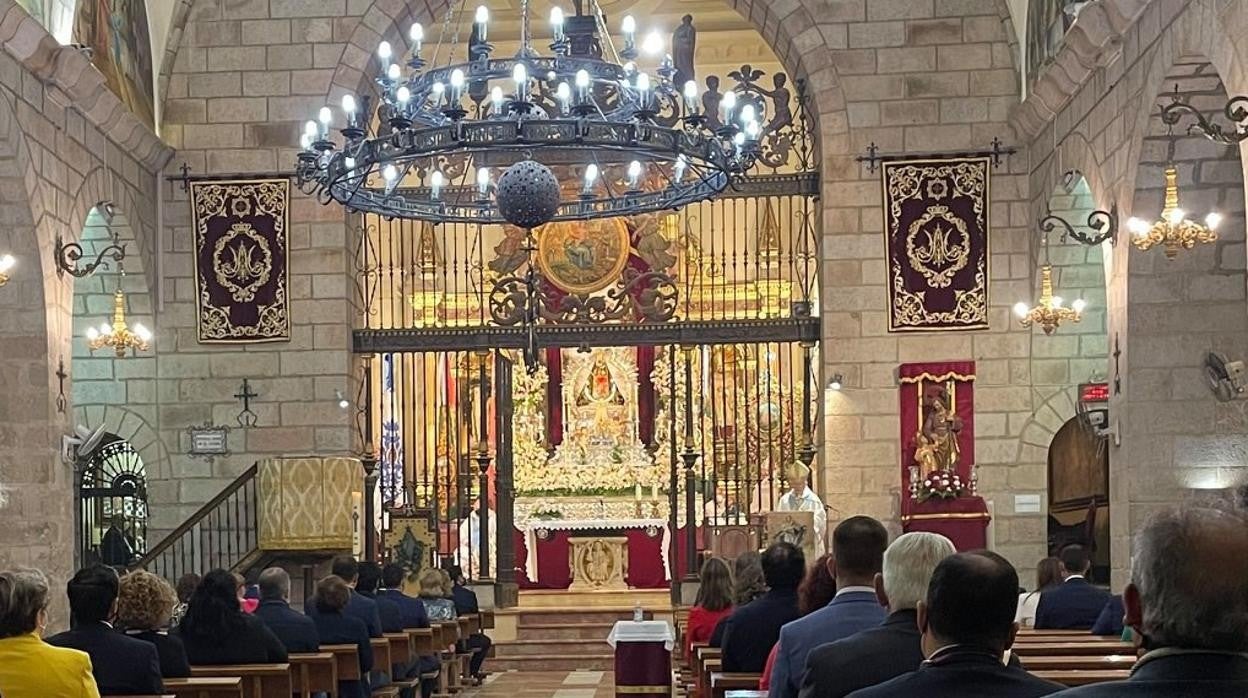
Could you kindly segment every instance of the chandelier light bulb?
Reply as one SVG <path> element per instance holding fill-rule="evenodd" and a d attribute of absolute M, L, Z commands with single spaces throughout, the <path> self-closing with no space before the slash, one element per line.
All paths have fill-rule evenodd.
<path fill-rule="evenodd" d="M 101 323 L 99 333 L 103 336 L 108 336 L 112 334 L 112 326 L 107 323 Z"/>
<path fill-rule="evenodd" d="M 487 39 L 487 29 L 489 18 L 489 11 L 486 6 L 481 5 L 476 8 L 474 20 L 478 33 L 478 40 L 484 43 Z"/>
<path fill-rule="evenodd" d="M 1131 217 L 1127 223 L 1128 229 L 1134 236 L 1144 236 L 1148 234 L 1150 226 L 1146 221 L 1137 217 Z"/>
<path fill-rule="evenodd" d="M 513 80 L 516 85 L 516 99 L 522 102 L 526 101 L 527 92 L 528 74 L 526 66 L 522 63 L 517 63 L 513 69 Z"/>
<path fill-rule="evenodd" d="M 413 23 L 410 28 L 409 33 L 409 37 L 412 43 L 414 54 L 419 54 L 421 50 L 424 38 L 423 26 L 419 23 Z"/>
<path fill-rule="evenodd" d="M 1186 217 L 1186 212 L 1182 209 L 1176 208 L 1169 211 L 1166 215 L 1166 217 L 1170 224 L 1176 226 L 1182 223 Z"/>
<path fill-rule="evenodd" d="M 323 127 L 327 127 L 332 121 L 332 112 L 329 107 L 325 106 L 320 108 L 318 114 L 318 118 Z"/>
<path fill-rule="evenodd" d="M 431 191 L 431 195 L 434 200 L 440 199 L 441 195 L 441 191 L 445 183 L 444 175 L 439 170 L 435 170 L 430 177 Z"/>
<path fill-rule="evenodd" d="M 392 164 L 385 166 L 382 171 L 383 179 L 387 182 L 395 182 L 398 177 L 398 172 L 396 167 Z"/>
<path fill-rule="evenodd" d="M 662 35 L 656 30 L 648 33 L 643 41 L 642 48 L 643 52 L 648 55 L 657 56 L 663 53 L 665 45 Z"/>
<path fill-rule="evenodd" d="M 590 163 L 586 168 L 584 178 L 584 184 L 582 194 L 586 196 L 592 196 L 595 184 L 599 174 L 599 167 L 594 163 Z"/>
<path fill-rule="evenodd" d="M 1014 313 L 1021 319 L 1026 318 L 1031 308 L 1025 302 L 1018 302 L 1013 307 Z"/>
<path fill-rule="evenodd" d="M 741 108 L 740 115 L 740 120 L 743 126 L 756 119 L 756 111 L 754 105 L 747 103 Z"/>
<path fill-rule="evenodd" d="M 485 167 L 481 167 L 477 171 L 476 177 L 478 193 L 479 197 L 483 199 L 487 197 L 490 183 L 490 176 L 489 169 Z"/>
<path fill-rule="evenodd" d="M 567 82 L 560 82 L 555 93 L 558 98 L 562 114 L 567 114 L 569 108 L 571 97 L 571 89 Z"/>
<path fill-rule="evenodd" d="M 398 64 L 391 64 L 387 70 L 387 78 L 392 81 L 398 81 L 401 77 L 401 72 L 400 68 Z"/>
<path fill-rule="evenodd" d="M 625 40 L 626 46 L 631 46 L 635 43 L 636 22 L 632 15 L 626 15 L 622 20 L 621 29 Z"/>
<path fill-rule="evenodd" d="M 354 158 L 349 156 L 345 156 L 343 162 L 345 167 L 349 173 L 355 168 L 356 162 Z"/>
<path fill-rule="evenodd" d="M 305 132 L 301 136 L 300 142 L 302 150 L 307 151 L 311 151 L 315 139 L 315 135 L 312 135 Z"/>
<path fill-rule="evenodd" d="M 401 106 L 406 107 L 411 97 L 409 89 L 405 86 L 400 86 L 396 92 L 396 100 Z"/>
<path fill-rule="evenodd" d="M 686 109 L 690 115 L 697 113 L 699 101 L 699 94 L 697 82 L 693 80 L 689 80 L 684 84 L 683 93 Z"/>
<path fill-rule="evenodd" d="M 349 94 L 345 94 L 342 98 L 341 103 L 343 111 L 350 116 L 353 116 L 357 108 L 356 101 L 353 95 Z"/>
<path fill-rule="evenodd" d="M 622 65 L 622 69 L 626 77 L 631 76 L 635 72 L 636 68 L 635 64 L 631 61 L 629 61 Z"/>
<path fill-rule="evenodd" d="M 721 123 L 727 124 L 731 123 L 737 100 L 735 92 L 729 91 L 722 96 L 720 103 L 720 119 Z"/>
<path fill-rule="evenodd" d="M 759 137 L 761 128 L 756 120 L 750 120 L 745 124 L 744 133 L 748 141 L 756 141 Z"/>
<path fill-rule="evenodd" d="M 99 331 L 94 327 L 88 327 L 85 334 L 86 338 L 90 341 L 95 341 L 100 336 Z"/>
<path fill-rule="evenodd" d="M 1058 308 L 1062 307 L 1063 303 L 1062 297 L 1058 296 L 1053 296 L 1051 300 L 1053 308 Z"/>
<path fill-rule="evenodd" d="M 552 27 L 555 42 L 563 41 L 564 36 L 564 15 L 562 9 L 557 6 L 552 8 L 550 15 L 550 23 Z"/>
<path fill-rule="evenodd" d="M 134 327 L 134 332 L 142 341 L 147 342 L 151 340 L 153 335 L 142 323 L 136 323 Z"/>
<path fill-rule="evenodd" d="M 642 170 L 642 166 L 640 162 L 636 160 L 630 162 L 627 170 L 629 186 L 631 190 L 638 190 L 640 181 L 640 177 Z"/>
<path fill-rule="evenodd" d="M 687 158 L 682 154 L 677 157 L 674 166 L 674 180 L 677 184 L 682 181 L 687 167 Z"/>
<path fill-rule="evenodd" d="M 312 120 L 305 121 L 304 130 L 304 135 L 312 136 L 314 139 L 318 132 L 318 127 L 316 121 Z"/>
<path fill-rule="evenodd" d="M 1078 314 L 1082 313 L 1086 307 L 1086 301 L 1081 298 L 1073 301 L 1072 305 L 1072 309 Z"/>
<path fill-rule="evenodd" d="M 382 41 L 378 46 L 377 53 L 383 67 L 387 67 L 389 65 L 392 54 L 392 49 L 390 43 L 386 41 Z"/>
<path fill-rule="evenodd" d="M 739 154 L 746 141 L 746 136 L 744 132 L 737 132 L 732 139 L 735 146 Z"/>
<path fill-rule="evenodd" d="M 1222 221 L 1222 214 L 1215 212 L 1211 212 L 1206 216 L 1205 221 L 1206 226 L 1211 230 L 1216 229 Z"/>
<path fill-rule="evenodd" d="M 491 91 L 491 98 L 490 96 L 494 114 L 499 115 L 503 114 L 503 93 L 500 87 L 494 86 Z"/>
<path fill-rule="evenodd" d="M 11 254 L 6 254 L 0 257 L 0 273 L 6 273 L 14 266 L 16 261 Z"/>
<path fill-rule="evenodd" d="M 457 105 L 461 97 L 465 79 L 463 71 L 457 68 L 452 71 L 450 78 L 450 85 L 451 87 L 450 100 L 453 105 Z"/>

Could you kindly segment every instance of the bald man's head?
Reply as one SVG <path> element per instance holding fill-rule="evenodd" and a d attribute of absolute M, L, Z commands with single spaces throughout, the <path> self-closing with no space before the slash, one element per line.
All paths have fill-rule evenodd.
<path fill-rule="evenodd" d="M 1149 520 L 1135 537 L 1132 567 L 1132 582 L 1124 595 L 1128 625 L 1137 629 L 1149 649 L 1164 647 L 1242 652 L 1248 651 L 1248 510 L 1229 505 L 1223 508 L 1181 507 L 1164 510 Z"/>

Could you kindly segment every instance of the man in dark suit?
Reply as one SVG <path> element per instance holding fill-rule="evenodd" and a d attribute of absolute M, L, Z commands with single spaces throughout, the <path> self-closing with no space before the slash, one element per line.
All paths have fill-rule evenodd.
<path fill-rule="evenodd" d="M 465 585 L 465 579 L 461 567 L 457 565 L 450 565 L 447 570 L 453 581 L 452 595 L 457 615 L 476 614 L 480 613 L 477 595 Z M 470 662 L 470 673 L 478 682 L 484 678 L 481 668 L 492 643 L 489 637 L 479 631 L 461 641 L 462 648 L 473 653 Z"/>
<path fill-rule="evenodd" d="M 850 694 L 848 698 L 964 698 L 970 696 L 1001 698 L 1032 698 L 1051 694 L 1063 689 L 1061 685 L 1040 679 L 1015 666 L 1008 666 L 1003 662 L 1005 652 L 1013 643 L 1019 625 L 1015 621 L 1019 583 L 1016 571 L 1004 558 L 990 551 L 976 551 L 948 556 L 935 567 L 925 599 L 917 605 L 917 620 L 926 659 L 917 670 Z"/>
<path fill-rule="evenodd" d="M 1069 545 L 1060 552 L 1061 567 L 1064 580 L 1062 584 L 1043 592 L 1038 603 L 1034 627 L 1038 629 L 1069 629 L 1090 630 L 1111 596 L 1108 592 L 1090 584 L 1084 576 L 1091 567 L 1091 562 L 1085 547 L 1078 545 Z"/>
<path fill-rule="evenodd" d="M 371 638 L 380 638 L 383 634 L 379 612 L 375 601 L 356 592 L 354 588 L 358 580 L 359 572 L 359 565 L 353 557 L 348 555 L 342 555 L 334 558 L 331 564 L 331 574 L 342 578 L 351 589 L 349 601 L 344 611 L 344 615 L 357 618 L 363 621 Z M 317 612 L 316 606 L 312 599 L 306 599 L 304 606 L 305 614 L 315 616 Z"/>
<path fill-rule="evenodd" d="M 430 621 L 425 606 L 420 600 L 404 594 L 402 590 L 403 581 L 407 573 L 404 567 L 397 563 L 389 563 L 382 568 L 382 586 L 377 593 L 378 599 L 387 599 L 397 605 L 404 628 L 430 628 Z M 426 698 L 432 694 L 436 684 L 436 677 L 440 670 L 440 663 L 436 655 L 419 656 L 419 661 L 402 674 L 407 678 L 422 676 L 427 678 L 422 683 L 422 695 Z"/>
<path fill-rule="evenodd" d="M 805 562 L 803 552 L 791 543 L 777 542 L 765 550 L 761 557 L 764 578 L 769 589 L 767 593 L 738 608 L 722 622 L 724 626 L 722 645 L 722 667 L 725 672 L 761 673 L 772 647 L 776 643 L 783 625 L 799 617 L 796 589 L 805 573 Z"/>
<path fill-rule="evenodd" d="M 290 578 L 284 568 L 272 567 L 264 570 L 258 578 L 260 601 L 254 615 L 262 620 L 279 639 L 289 652 L 316 652 L 319 648 L 319 638 L 314 621 L 309 617 L 289 608 Z"/>
<path fill-rule="evenodd" d="M 1215 508 L 1193 507 L 1168 509 L 1158 513 L 1139 531 L 1133 545 L 1132 580 L 1123 593 L 1126 623 L 1147 653 L 1136 663 L 1128 680 L 1094 684 L 1061 692 L 1059 696 L 1075 698 L 1241 698 L 1248 695 L 1248 511 L 1227 505 Z"/>
<path fill-rule="evenodd" d="M 816 646 L 851 636 L 860 631 L 875 627 L 885 620 L 886 612 L 878 602 L 873 584 L 880 572 L 884 553 L 888 543 L 888 533 L 881 523 L 867 516 L 855 516 L 842 521 L 833 532 L 833 556 L 829 563 L 837 588 L 834 598 L 824 607 L 783 626 L 780 632 L 776 657 L 770 682 L 769 698 L 796 698 L 802 683 L 808 655 Z"/>
<path fill-rule="evenodd" d="M 403 632 L 404 626 L 401 611 L 397 603 L 388 598 L 378 596 L 378 591 L 381 580 L 381 566 L 371 561 L 365 561 L 358 564 L 358 576 L 355 588 L 356 593 L 375 602 L 379 614 L 383 632 L 392 633 Z"/>
<path fill-rule="evenodd" d="M 90 656 L 93 674 L 101 695 L 150 694 L 164 694 L 157 648 L 153 644 L 115 631 L 110 622 L 116 613 L 120 579 L 112 568 L 98 564 L 78 571 L 70 581 L 67 588 L 73 623 L 73 629 L 45 639 L 49 644 L 84 651 Z"/>
<path fill-rule="evenodd" d="M 852 636 L 819 646 L 808 654 L 799 698 L 842 698 L 858 689 L 871 686 L 918 669 L 923 659 L 921 636 L 917 623 L 917 605 L 924 598 L 934 570 L 940 561 L 956 552 L 954 545 L 945 536 L 928 532 L 912 532 L 901 535 L 888 547 L 883 556 L 882 573 L 875 576 L 874 587 L 879 603 L 887 607 L 890 614 L 882 625 L 862 631 Z"/>

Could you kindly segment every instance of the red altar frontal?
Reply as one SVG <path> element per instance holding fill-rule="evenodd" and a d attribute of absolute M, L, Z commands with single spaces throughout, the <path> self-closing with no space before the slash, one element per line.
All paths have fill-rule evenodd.
<path fill-rule="evenodd" d="M 623 580 L 629 589 L 667 589 L 673 572 L 669 566 L 669 554 L 675 553 L 677 560 L 677 577 L 684 559 L 683 527 L 673 536 L 667 523 L 656 520 L 617 521 L 596 522 L 572 521 L 530 522 L 522 528 L 513 528 L 517 564 L 521 573 L 517 579 L 520 589 L 564 590 L 572 587 L 574 579 L 573 540 L 596 535 L 606 540 L 626 539 L 626 568 L 623 572 Z"/>

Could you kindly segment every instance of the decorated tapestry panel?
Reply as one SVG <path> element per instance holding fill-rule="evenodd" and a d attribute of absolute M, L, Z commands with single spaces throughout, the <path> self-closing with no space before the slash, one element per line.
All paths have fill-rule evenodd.
<path fill-rule="evenodd" d="M 214 182 L 192 182 L 191 188 L 196 264 L 197 322 L 199 341 L 203 343 L 234 343 L 284 341 L 290 338 L 290 322 L 288 306 L 288 228 L 289 180 L 267 180 Z"/>
<path fill-rule="evenodd" d="M 889 328 L 892 332 L 983 329 L 988 327 L 989 231 L 989 158 L 967 158 L 892 162 L 883 165 L 883 185 L 887 257 L 889 264 Z"/>

